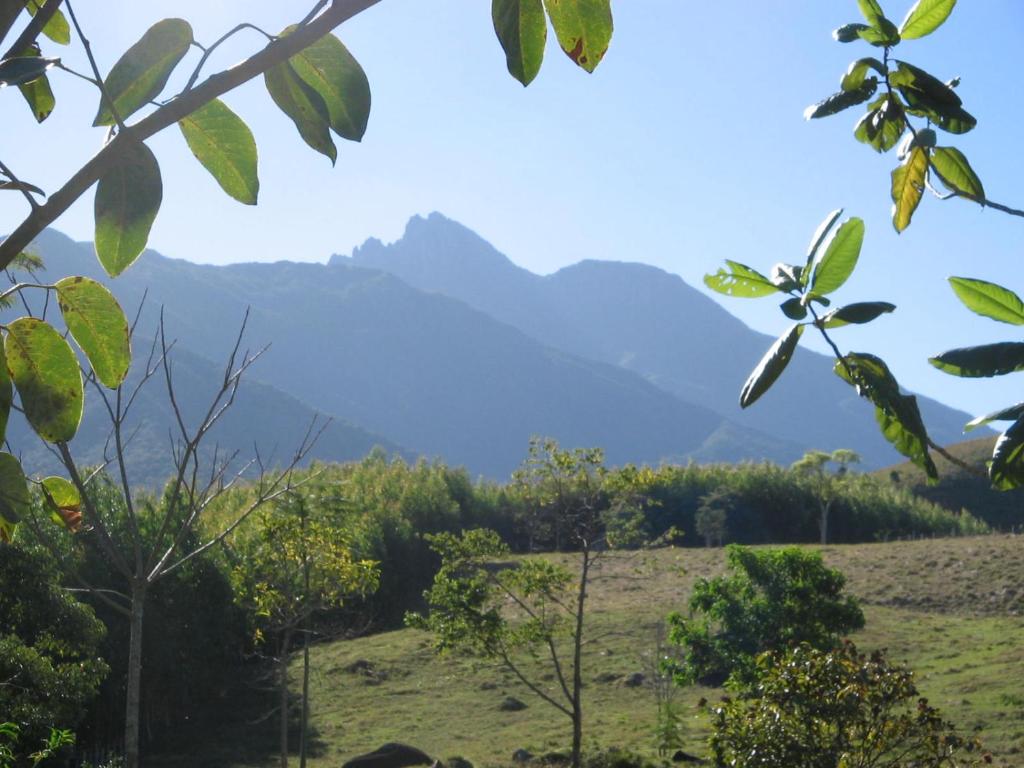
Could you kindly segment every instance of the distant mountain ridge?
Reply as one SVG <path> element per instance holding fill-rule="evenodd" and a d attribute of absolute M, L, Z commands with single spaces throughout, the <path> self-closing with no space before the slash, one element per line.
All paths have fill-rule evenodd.
<path fill-rule="evenodd" d="M 373 238 L 354 250 L 351 257 L 333 256 L 330 265 L 350 264 L 384 270 L 419 288 L 456 298 L 509 324 L 552 347 L 631 370 L 683 400 L 710 408 L 739 426 L 815 449 L 851 448 L 861 454 L 869 466 L 882 466 L 899 458 L 878 432 L 871 407 L 832 373 L 832 359 L 799 348 L 786 373 L 755 407 L 742 411 L 737 402 L 742 383 L 773 340 L 752 330 L 677 276 L 644 264 L 585 260 L 543 278 L 517 266 L 471 230 L 435 212 L 427 217 L 412 217 L 402 238 L 388 246 Z M 971 417 L 927 398 L 918 398 L 932 437 L 942 444 L 962 440 L 962 425 Z"/>
<path fill-rule="evenodd" d="M 103 276 L 90 247 L 48 230 L 36 243 L 52 275 L 83 274 L 106 282 L 131 314 L 145 293 L 150 307 L 162 306 L 168 329 L 199 382 L 214 376 L 244 314 L 249 309 L 247 337 L 252 345 L 273 344 L 246 383 L 255 400 L 219 438 L 221 449 L 249 449 L 254 442 L 291 449 L 287 426 L 306 422 L 314 410 L 338 417 L 336 438 L 317 447 L 318 458 L 350 460 L 376 443 L 407 456 L 438 457 L 482 475 L 503 479 L 522 461 L 530 435 L 551 435 L 567 446 L 603 446 L 610 464 L 630 462 L 771 460 L 787 464 L 810 448 L 849 447 L 862 452 L 869 467 L 892 463 L 895 455 L 877 434 L 868 408 L 832 375 L 827 359 L 810 353 L 798 355 L 787 378 L 796 383 L 803 368 L 824 394 L 773 392 L 747 413 L 735 406 L 736 391 L 769 342 L 674 276 L 644 265 L 586 261 L 543 278 L 518 267 L 467 228 L 436 214 L 411 220 L 403 239 L 388 245 L 370 239 L 349 258 L 334 257 L 330 265 L 292 262 L 199 265 L 146 252 L 132 268 L 112 282 Z M 925 408 L 938 440 L 948 439 L 942 423 L 960 425 L 965 416 L 937 404 Z M 165 414 L 152 402 L 152 415 L 142 414 L 149 443 L 166 434 Z M 138 337 L 154 333 L 152 319 L 143 319 Z M 81 442 L 100 440 L 94 429 L 83 427 Z"/>

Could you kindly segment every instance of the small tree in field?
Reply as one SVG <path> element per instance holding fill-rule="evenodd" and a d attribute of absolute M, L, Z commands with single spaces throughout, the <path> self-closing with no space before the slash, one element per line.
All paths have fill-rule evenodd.
<path fill-rule="evenodd" d="M 742 686 L 756 679 L 755 657 L 762 652 L 782 649 L 797 643 L 809 643 L 813 648 L 828 649 L 837 645 L 839 636 L 863 626 L 864 617 L 854 598 L 843 594 L 845 579 L 841 573 L 824 565 L 819 553 L 809 552 L 793 547 L 760 551 L 731 544 L 728 548 L 728 575 L 696 581 L 690 601 L 688 619 L 677 613 L 669 615 L 670 640 L 684 647 L 684 659 L 675 665 L 676 678 L 679 683 L 702 682 L 716 686 L 729 678 Z"/>
<path fill-rule="evenodd" d="M 226 556 L 231 564 L 231 579 L 238 601 L 246 606 L 255 618 L 254 633 L 258 641 L 276 644 L 276 652 L 280 739 L 280 766 L 286 768 L 288 763 L 289 696 L 288 667 L 295 637 L 300 632 L 305 637 L 302 701 L 301 753 L 306 745 L 309 669 L 308 646 L 311 619 L 315 613 L 341 606 L 349 597 L 370 593 L 376 588 L 379 576 L 376 563 L 354 557 L 348 536 L 338 527 L 310 515 L 310 501 L 299 492 L 291 492 L 273 505 L 264 508 L 225 543 Z"/>
<path fill-rule="evenodd" d="M 710 742 L 714 767 L 777 768 L 784 765 L 805 768 L 964 768 L 992 760 L 981 754 L 977 742 L 965 738 L 918 694 L 910 671 L 890 664 L 881 651 L 864 656 L 849 642 L 832 650 L 820 650 L 804 643 L 784 652 L 764 653 L 756 663 L 757 682 L 744 697 L 726 700 L 711 709 L 712 731 Z"/>
<path fill-rule="evenodd" d="M 816 450 L 808 452 L 790 467 L 808 481 L 819 505 L 819 514 L 818 521 L 821 545 L 827 544 L 828 534 L 829 516 L 841 485 L 846 476 L 849 465 L 860 461 L 860 457 L 856 452 L 846 449 L 837 449 L 830 454 Z M 830 463 L 838 465 L 834 473 L 827 471 Z"/>
<path fill-rule="evenodd" d="M 581 758 L 583 723 L 582 688 L 582 649 L 585 635 L 586 599 L 595 564 L 608 549 L 603 516 L 609 510 L 618 515 L 623 508 L 618 496 L 633 496 L 622 483 L 609 492 L 603 486 L 603 455 L 599 449 L 560 450 L 555 440 L 531 440 L 529 457 L 515 478 L 534 510 L 535 519 L 549 522 L 557 546 L 576 551 L 579 569 L 575 572 L 540 558 L 523 560 L 509 567 L 496 561 L 509 555 L 509 550 L 496 533 L 486 530 L 466 531 L 460 536 L 445 533 L 430 537 L 431 544 L 441 558 L 441 567 L 430 590 L 425 595 L 430 612 L 425 617 L 413 613 L 406 618 L 409 625 L 435 632 L 438 651 L 460 648 L 500 662 L 534 693 L 572 720 L 572 767 L 578 768 Z M 527 663 L 539 652 L 545 654 L 557 681 L 556 691 L 550 693 L 531 678 Z"/>

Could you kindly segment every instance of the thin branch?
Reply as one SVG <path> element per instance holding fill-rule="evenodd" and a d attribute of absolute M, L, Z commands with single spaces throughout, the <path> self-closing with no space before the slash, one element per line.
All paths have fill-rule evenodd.
<path fill-rule="evenodd" d="M 572 711 L 552 697 L 527 678 L 512 661 L 505 648 L 499 648 L 498 652 L 504 665 L 525 685 L 534 693 L 563 713 L 571 718 L 573 717 Z"/>
<path fill-rule="evenodd" d="M 33 210 L 41 206 L 32 195 L 28 188 L 13 172 L 6 164 L 0 161 L 0 171 L 13 183 L 14 183 L 25 198 Z"/>
<path fill-rule="evenodd" d="M 110 168 L 117 164 L 134 142 L 143 141 L 217 98 L 289 58 L 321 38 L 342 23 L 376 4 L 381 0 L 333 0 L 323 13 L 291 34 L 272 42 L 256 54 L 235 66 L 207 78 L 203 83 L 158 109 L 131 126 L 131 130 L 117 135 L 71 177 L 61 188 L 50 195 L 46 203 L 33 211 L 0 245 L 0 269 L 4 268 L 44 229 L 55 221 Z"/>
<path fill-rule="evenodd" d="M 113 100 L 106 87 L 91 48 L 91 44 L 84 34 L 79 24 L 70 0 L 64 0 L 72 23 L 81 41 L 95 79 L 95 84 L 101 94 L 101 100 L 110 111 L 118 128 L 124 132 L 125 125 Z"/>
<path fill-rule="evenodd" d="M 271 43 L 278 38 L 266 32 L 257 26 L 250 23 L 241 23 L 226 33 L 207 48 L 202 48 L 203 54 L 179 96 L 189 91 L 193 86 L 198 78 L 202 68 L 214 50 L 235 34 L 246 29 L 251 29 L 263 34 Z"/>
<path fill-rule="evenodd" d="M 983 196 L 974 195 L 961 189 L 941 174 L 929 156 L 929 168 L 950 191 L 950 195 L 941 197 L 940 199 L 961 198 L 971 201 L 983 207 L 989 207 L 1010 215 L 1024 218 L 1024 210 L 1016 209 L 990 200 Z"/>
<path fill-rule="evenodd" d="M 15 56 L 23 55 L 24 51 L 35 42 L 43 29 L 56 13 L 63 0 L 46 0 L 36 12 L 26 27 L 12 45 L 1 58 L 5 59 Z"/>

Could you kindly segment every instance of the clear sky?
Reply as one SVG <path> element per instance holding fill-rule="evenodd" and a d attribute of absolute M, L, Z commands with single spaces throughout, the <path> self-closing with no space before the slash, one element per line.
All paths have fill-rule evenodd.
<path fill-rule="evenodd" d="M 374 99 L 369 129 L 362 144 L 341 142 L 337 166 L 306 148 L 256 80 L 225 99 L 253 128 L 260 150 L 261 204 L 250 209 L 227 198 L 191 157 L 180 134 L 172 129 L 150 141 L 164 170 L 164 202 L 149 244 L 166 255 L 209 263 L 280 259 L 322 261 L 371 237 L 396 239 L 410 215 L 437 210 L 473 228 L 522 267 L 544 274 L 584 258 L 649 262 L 703 289 L 700 278 L 730 257 L 765 271 L 776 261 L 801 262 L 811 234 L 825 214 L 839 206 L 867 221 L 867 233 L 859 274 L 835 296 L 841 301 L 889 300 L 898 311 L 868 327 L 836 331 L 840 347 L 883 355 L 904 385 L 971 412 L 983 412 L 1021 400 L 1019 379 L 961 381 L 932 370 L 925 358 L 950 347 L 1021 337 L 1018 329 L 974 317 L 958 304 L 944 279 L 955 274 L 994 280 L 1023 293 L 1024 221 L 960 201 L 924 200 L 909 230 L 897 237 L 890 224 L 889 176 L 896 154 L 878 156 L 851 137 L 859 109 L 808 124 L 802 117 L 804 107 L 834 91 L 849 61 L 876 52 L 864 44 L 839 45 L 830 38 L 832 28 L 859 18 L 855 0 L 717 0 L 619 0 L 613 4 L 616 29 L 609 52 L 593 76 L 575 68 L 550 39 L 545 66 L 527 90 L 507 75 L 486 0 L 385 0 L 336 31 L 368 72 Z M 979 118 L 979 128 L 964 137 L 939 136 L 965 152 L 993 200 L 1024 208 L 1024 156 L 1019 149 L 1024 2 L 1020 0 L 961 0 L 947 24 L 932 36 L 900 45 L 897 54 L 945 79 L 959 74 L 965 107 Z M 54 71 L 58 109 L 39 129 L 16 93 L 4 90 L 0 158 L 24 178 L 52 191 L 96 149 L 103 132 L 89 127 L 99 99 L 91 86 Z M 105 72 L 151 23 L 166 16 L 186 16 L 206 44 L 243 19 L 275 31 L 302 16 L 312 0 L 171 0 L 79 2 L 76 8 Z M 723 306 L 759 330 L 778 335 L 787 325 L 774 302 L 722 299 Z M 76 239 L 92 239 L 91 193 L 57 223 Z M 215 69 L 231 64 L 262 44 L 255 34 L 242 34 L 213 61 Z M 25 213 L 21 197 L 7 193 L 0 207 L 0 231 L 9 231 Z M 51 44 L 45 51 L 84 71 L 80 48 L 64 51 Z M 911 0 L 882 0 L 889 17 L 901 21 Z M 808 333 L 809 347 L 826 349 Z"/>

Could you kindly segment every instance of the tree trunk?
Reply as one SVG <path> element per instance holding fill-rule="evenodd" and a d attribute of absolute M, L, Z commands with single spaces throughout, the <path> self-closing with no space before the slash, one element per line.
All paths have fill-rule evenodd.
<path fill-rule="evenodd" d="M 582 564 L 577 601 L 575 622 L 572 703 L 573 740 L 572 745 L 571 768 L 579 768 L 581 762 L 582 740 L 582 675 L 581 662 L 584 620 L 584 610 L 589 572 L 591 561 L 589 547 L 585 542 L 582 549 Z"/>
<path fill-rule="evenodd" d="M 820 531 L 820 545 L 827 545 L 828 533 L 828 520 L 832 502 L 830 500 L 821 506 L 821 515 L 819 523 Z"/>
<path fill-rule="evenodd" d="M 279 725 L 280 731 L 279 735 L 280 741 L 280 768 L 287 768 L 288 764 L 289 701 L 288 678 L 288 659 L 290 650 L 292 629 L 285 629 L 282 634 L 279 652 L 278 668 L 279 702 L 280 712 Z"/>
<path fill-rule="evenodd" d="M 129 653 L 127 676 L 125 730 L 125 754 L 126 768 L 139 768 L 140 705 L 141 687 L 143 619 L 147 585 L 143 579 L 133 582 L 131 593 Z"/>

